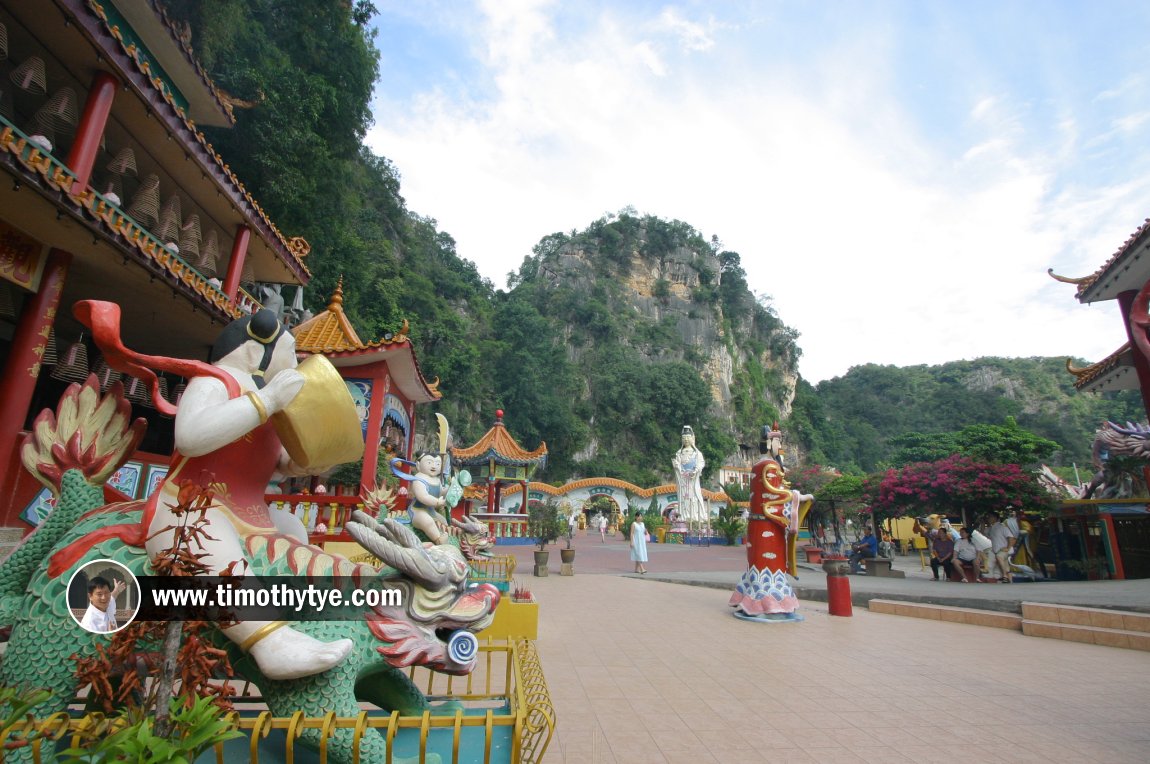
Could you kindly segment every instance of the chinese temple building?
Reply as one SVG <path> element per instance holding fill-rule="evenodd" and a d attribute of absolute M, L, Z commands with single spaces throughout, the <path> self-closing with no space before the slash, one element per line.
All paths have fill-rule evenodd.
<path fill-rule="evenodd" d="M 467 448 L 451 448 L 453 469 L 467 469 L 473 477 L 473 490 L 465 495 L 465 499 L 481 497 L 484 507 L 470 514 L 493 514 L 498 512 L 504 496 L 504 486 L 508 484 L 518 484 L 520 497 L 519 514 L 526 515 L 528 504 L 528 484 L 536 469 L 546 465 L 547 453 L 546 443 L 542 441 L 536 449 L 528 451 L 520 446 L 507 430 L 503 422 L 503 410 L 497 410 L 495 423 L 476 443 Z"/>
<path fill-rule="evenodd" d="M 1146 410 L 1150 416 L 1150 313 L 1150 220 L 1146 220 L 1096 272 L 1086 277 L 1068 278 L 1049 272 L 1056 280 L 1077 285 L 1076 298 L 1083 304 L 1117 300 L 1123 324 L 1124 343 L 1105 359 L 1085 367 L 1075 367 L 1068 358 L 1066 369 L 1075 376 L 1074 388 L 1087 392 L 1119 390 L 1139 390 Z M 1096 576 L 1122 579 L 1150 577 L 1150 508 L 1145 499 L 1101 500 L 1067 500 L 1060 509 L 1059 531 L 1073 542 L 1069 555 L 1090 567 Z"/>
<path fill-rule="evenodd" d="M 365 440 L 363 463 L 357 486 L 349 486 L 344 496 L 336 486 L 322 499 L 315 495 L 269 495 L 268 499 L 275 506 L 294 508 L 302 504 L 315 504 L 314 512 L 308 507 L 300 517 L 312 532 L 319 521 L 327 526 L 325 533 L 312 533 L 313 542 L 325 544 L 331 540 L 351 541 L 343 532 L 343 525 L 352 509 L 362 504 L 360 491 L 373 489 L 389 474 L 389 460 L 396 457 L 409 459 L 413 449 L 417 405 L 439 401 L 438 380 L 429 383 L 423 376 L 410 338 L 407 321 L 398 332 L 386 334 L 378 341 L 365 343 L 359 337 L 343 309 L 343 282 L 341 277 L 325 311 L 293 328 L 297 351 L 301 355 L 322 354 L 330 360 L 343 378 L 355 402 Z"/>
<path fill-rule="evenodd" d="M 443 397 L 438 390 L 439 381 L 429 382 L 422 375 L 411 340 L 407 335 L 408 325 L 406 321 L 398 332 L 385 334 L 381 339 L 370 343 L 361 341 L 343 310 L 342 277 L 325 311 L 293 328 L 299 354 L 324 354 L 343 376 L 359 411 L 365 439 L 365 450 L 360 485 L 369 489 L 375 487 L 380 474 L 390 474 L 386 464 L 394 457 L 409 459 L 412 452 L 416 405 L 434 402 Z"/>
<path fill-rule="evenodd" d="M 102 366 L 70 309 L 78 299 L 107 300 L 121 305 L 123 343 L 142 353 L 204 360 L 222 326 L 260 306 L 243 285 L 266 283 L 304 286 L 309 280 L 306 242 L 284 236 L 200 132 L 199 126 L 230 127 L 234 122 L 231 106 L 196 61 L 186 39 L 156 3 L 121 0 L 0 1 L 0 394 L 0 526 L 28 528 L 37 521 L 34 502 L 40 488 L 20 466 L 17 445 L 37 412 L 56 403 L 67 384 L 96 372 L 105 388 L 119 375 Z M 124 379 L 136 415 L 149 419 L 148 432 L 139 452 L 115 477 L 114 486 L 132 498 L 141 498 L 163 476 L 172 446 L 172 421 L 159 416 L 136 380 Z M 169 399 L 176 400 L 181 380 L 168 377 Z"/>
<path fill-rule="evenodd" d="M 1150 298 L 1150 257 L 1142 258 L 1150 254 L 1150 219 L 1134 232 L 1118 250 L 1094 274 L 1079 278 L 1069 278 L 1050 273 L 1056 280 L 1077 285 L 1076 296 L 1079 302 L 1086 304 L 1117 299 L 1123 324 L 1124 343 L 1113 353 L 1099 362 L 1078 369 L 1067 360 L 1067 368 L 1075 377 L 1075 389 L 1092 392 L 1127 389 L 1139 389 L 1145 406 L 1150 413 L 1150 340 L 1146 339 L 1150 322 L 1147 318 L 1147 303 Z"/>

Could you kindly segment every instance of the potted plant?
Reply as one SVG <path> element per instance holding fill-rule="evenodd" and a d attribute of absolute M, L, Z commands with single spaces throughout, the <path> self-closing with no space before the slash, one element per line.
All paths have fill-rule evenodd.
<path fill-rule="evenodd" d="M 652 513 L 648 512 L 644 517 L 644 524 L 653 542 L 658 543 L 663 543 L 665 538 L 666 528 L 664 519 L 658 511 Z"/>
<path fill-rule="evenodd" d="M 564 524 L 564 536 L 566 544 L 565 548 L 560 550 L 561 561 L 564 565 L 573 563 L 575 556 L 575 551 L 572 547 L 575 525 L 571 523 L 571 513 L 576 512 L 567 501 L 560 504 L 561 514 L 565 515 Z"/>
<path fill-rule="evenodd" d="M 742 519 L 739 509 L 733 503 L 729 502 L 720 509 L 718 517 L 713 519 L 711 525 L 716 534 L 725 540 L 727 545 L 735 545 L 746 530 L 746 521 Z"/>
<path fill-rule="evenodd" d="M 528 513 L 527 528 L 528 535 L 535 539 L 538 547 L 534 554 L 535 563 L 534 570 L 534 575 L 542 577 L 548 575 L 549 552 L 546 548 L 547 544 L 554 542 L 566 529 L 566 521 L 560 517 L 560 511 L 557 503 L 553 498 L 545 502 L 529 505 Z"/>

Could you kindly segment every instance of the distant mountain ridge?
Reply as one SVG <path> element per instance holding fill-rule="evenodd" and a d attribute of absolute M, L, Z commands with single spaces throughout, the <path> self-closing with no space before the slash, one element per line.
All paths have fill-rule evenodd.
<path fill-rule="evenodd" d="M 362 338 L 373 340 L 399 328 L 406 318 L 425 376 L 440 379 L 445 398 L 433 408 L 448 415 L 459 444 L 473 442 L 490 426 L 496 408 L 504 408 L 507 428 L 528 449 L 546 440 L 551 458 L 540 479 L 555 483 L 589 475 L 617 477 L 642 486 L 666 483 L 683 424 L 693 426 L 711 472 L 724 463 L 754 456 L 760 426 L 779 420 L 785 428 L 789 464 L 819 462 L 853 470 L 875 470 L 890 454 L 888 439 L 904 433 L 958 430 L 971 423 L 1000 423 L 1011 414 L 1021 425 L 1064 446 L 1055 463 L 1087 463 L 1093 430 L 1105 419 L 1143 421 L 1144 413 L 1135 393 L 1092 396 L 1076 393 L 1062 359 L 983 359 L 925 367 L 863 366 L 813 387 L 797 376 L 798 336 L 748 284 L 738 255 L 686 224 L 624 210 L 592 222 L 583 230 L 545 235 L 502 290 L 482 276 L 435 221 L 407 209 L 397 168 L 364 147 L 373 84 L 380 75 L 380 52 L 374 47 L 370 4 L 337 2 L 261 4 L 234 0 L 167 0 L 168 13 L 192 30 L 195 52 L 218 85 L 253 106 L 239 110 L 233 130 L 205 128 L 207 137 L 283 231 L 305 237 L 312 245 L 307 307 L 321 311 L 339 283 L 344 282 L 344 308 Z M 510 213 L 491 204 L 491 225 Z M 415 444 L 428 439 L 427 411 Z"/>
<path fill-rule="evenodd" d="M 853 368 L 845 375 L 813 385 L 800 382 L 791 423 L 799 438 L 807 460 L 867 472 L 878 469 L 891 454 L 888 439 L 907 432 L 929 433 L 955 431 L 976 423 L 1001 424 L 1011 415 L 1020 426 L 1059 443 L 1063 449 L 1051 460 L 1054 467 L 1074 464 L 1089 469 L 1093 433 L 1103 421 L 1144 421 L 1146 417 L 1138 391 L 1095 394 L 1077 392 L 1073 387 L 1074 378 L 1066 369 L 1066 358 L 1004 358 L 988 357 L 967 361 L 956 361 L 934 366 L 893 367 L 869 364 Z"/>

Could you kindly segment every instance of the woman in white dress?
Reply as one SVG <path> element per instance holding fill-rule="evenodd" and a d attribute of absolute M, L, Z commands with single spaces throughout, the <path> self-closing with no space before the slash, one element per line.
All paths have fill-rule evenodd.
<path fill-rule="evenodd" d="M 642 512 L 636 514 L 630 529 L 630 556 L 635 565 L 635 573 L 646 574 L 645 564 L 647 560 L 647 535 Z"/>

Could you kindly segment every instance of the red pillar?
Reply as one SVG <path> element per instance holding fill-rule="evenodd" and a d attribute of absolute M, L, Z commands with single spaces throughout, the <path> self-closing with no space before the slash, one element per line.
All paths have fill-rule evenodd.
<path fill-rule="evenodd" d="M 373 490 L 378 483 L 380 440 L 383 421 L 384 399 L 386 395 L 379 392 L 384 388 L 384 381 L 377 372 L 373 377 L 372 393 L 365 436 L 365 449 L 361 474 L 361 489 Z M 389 466 L 385 464 L 383 474 L 388 474 Z"/>
<path fill-rule="evenodd" d="M 241 275 L 247 252 L 251 234 L 250 227 L 241 224 L 237 229 L 232 248 L 224 284 L 223 291 L 229 300 L 235 302 L 238 292 Z"/>
<path fill-rule="evenodd" d="M 1115 529 L 1112 516 L 1108 514 L 1101 514 L 1100 518 L 1107 534 L 1108 545 L 1114 565 L 1114 578 L 1117 580 L 1125 580 L 1124 567 Z"/>
<path fill-rule="evenodd" d="M 1138 294 L 1138 290 L 1130 290 L 1118 294 L 1118 300 L 1123 321 L 1131 347 L 1136 373 L 1138 377 L 1141 395 L 1145 409 L 1150 417 L 1150 361 L 1143 354 L 1134 338 L 1133 332 L 1138 330 L 1132 324 L 1130 318 L 1131 308 Z"/>
<path fill-rule="evenodd" d="M 46 347 L 49 333 L 54 323 L 72 254 L 53 248 L 49 254 L 41 279 L 39 291 L 26 302 L 15 331 L 8 359 L 0 383 L 0 471 L 0 503 L 5 505 L 10 501 L 9 494 L 15 483 L 16 470 L 11 468 L 20 432 L 24 425 L 41 367 L 40 360 Z"/>
<path fill-rule="evenodd" d="M 845 617 L 851 617 L 853 614 L 850 588 L 848 576 L 842 575 L 833 575 L 828 573 L 827 578 L 828 608 L 830 615 Z"/>
<path fill-rule="evenodd" d="M 93 78 L 80 122 L 67 161 L 67 165 L 77 177 L 72 189 L 73 194 L 81 194 L 88 186 L 102 137 L 109 117 L 118 83 L 108 72 L 98 71 Z"/>

